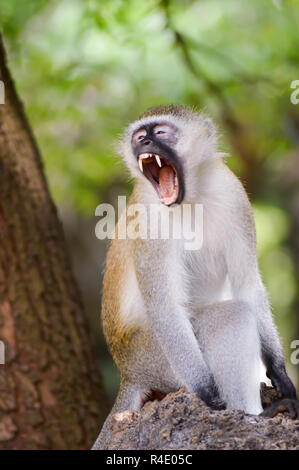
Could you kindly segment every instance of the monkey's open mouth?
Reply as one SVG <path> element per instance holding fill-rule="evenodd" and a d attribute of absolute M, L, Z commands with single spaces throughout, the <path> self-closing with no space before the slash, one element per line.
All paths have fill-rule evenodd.
<path fill-rule="evenodd" d="M 138 158 L 139 167 L 142 173 L 149 179 L 156 190 L 157 193 L 161 202 L 168 206 L 173 204 L 177 201 L 179 193 L 179 188 L 178 177 L 176 169 L 171 165 L 167 159 L 156 154 L 152 153 L 141 153 Z"/>

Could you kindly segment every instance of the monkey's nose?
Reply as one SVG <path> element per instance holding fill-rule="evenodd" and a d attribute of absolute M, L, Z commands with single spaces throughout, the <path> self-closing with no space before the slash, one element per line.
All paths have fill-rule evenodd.
<path fill-rule="evenodd" d="M 141 143 L 144 145 L 148 145 L 152 142 L 150 140 L 146 140 Z"/>

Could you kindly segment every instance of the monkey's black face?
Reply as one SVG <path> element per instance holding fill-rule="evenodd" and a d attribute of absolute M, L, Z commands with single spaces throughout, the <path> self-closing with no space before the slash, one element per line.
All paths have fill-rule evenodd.
<path fill-rule="evenodd" d="M 184 182 L 182 166 L 175 152 L 172 148 L 177 141 L 177 129 L 172 125 L 168 123 L 153 123 L 141 127 L 132 135 L 132 148 L 135 156 L 138 161 L 140 170 L 148 179 L 152 184 L 156 191 L 161 202 L 169 206 L 176 203 L 181 203 L 184 197 Z"/>

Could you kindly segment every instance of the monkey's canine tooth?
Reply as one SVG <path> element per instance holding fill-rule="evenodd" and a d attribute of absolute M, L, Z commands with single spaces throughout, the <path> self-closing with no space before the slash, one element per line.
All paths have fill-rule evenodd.
<path fill-rule="evenodd" d="M 143 165 L 142 160 L 140 157 L 138 163 L 139 161 L 139 167 L 141 172 L 143 173 Z"/>
<path fill-rule="evenodd" d="M 158 165 L 161 169 L 162 166 L 160 158 L 157 154 L 154 155 L 155 157 Z"/>

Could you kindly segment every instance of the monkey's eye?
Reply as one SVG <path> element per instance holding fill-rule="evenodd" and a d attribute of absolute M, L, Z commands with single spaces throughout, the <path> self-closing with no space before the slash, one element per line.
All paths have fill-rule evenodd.
<path fill-rule="evenodd" d="M 166 124 L 162 124 L 156 126 L 153 131 L 155 135 L 163 137 L 173 135 L 174 131 L 174 130 L 170 125 Z"/>
<path fill-rule="evenodd" d="M 146 130 L 144 129 L 142 129 L 138 131 L 133 135 L 134 140 L 140 142 L 147 134 Z"/>

